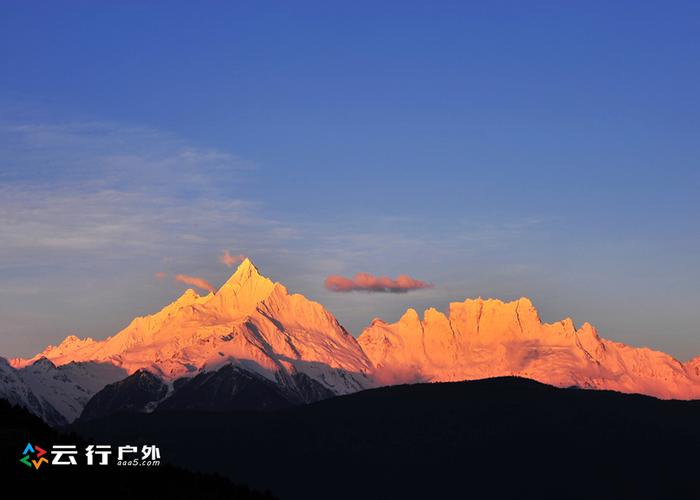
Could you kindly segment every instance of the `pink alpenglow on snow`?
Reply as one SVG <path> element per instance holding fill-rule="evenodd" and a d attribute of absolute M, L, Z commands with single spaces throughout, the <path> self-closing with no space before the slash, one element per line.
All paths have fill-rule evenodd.
<path fill-rule="evenodd" d="M 202 278 L 181 274 L 175 275 L 175 280 L 182 283 L 189 285 L 211 292 L 215 291 L 214 287 L 207 281 Z"/>
<path fill-rule="evenodd" d="M 230 268 L 235 265 L 240 264 L 246 257 L 243 255 L 231 255 L 229 251 L 225 250 L 222 255 L 219 256 L 219 261 L 223 264 Z"/>
<path fill-rule="evenodd" d="M 570 317 L 554 323 L 543 323 L 531 301 L 525 297 L 513 302 L 478 298 L 451 303 L 446 313 L 430 307 L 420 316 L 416 310 L 410 308 L 395 324 L 376 319 L 359 335 L 358 342 L 373 365 L 375 380 L 380 384 L 458 381 L 503 376 L 521 376 L 556 386 L 614 390 L 629 393 L 640 393 L 668 399 L 700 399 L 700 358 L 683 363 L 667 354 L 644 347 L 634 347 L 602 338 L 591 324 L 585 322 L 577 329 Z"/>
<path fill-rule="evenodd" d="M 432 288 L 432 284 L 412 278 L 407 275 L 400 275 L 395 279 L 383 276 L 375 276 L 368 273 L 357 273 L 353 279 L 346 278 L 338 275 L 332 275 L 327 277 L 325 281 L 325 286 L 328 290 L 336 292 L 366 291 L 371 292 L 394 293 L 404 293 L 413 290 Z"/>

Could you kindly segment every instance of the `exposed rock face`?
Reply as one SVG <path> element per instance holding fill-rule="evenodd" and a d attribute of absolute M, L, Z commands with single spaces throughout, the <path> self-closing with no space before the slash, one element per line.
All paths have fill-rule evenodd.
<path fill-rule="evenodd" d="M 685 365 L 667 354 L 646 348 L 635 348 L 600 338 L 594 327 L 587 323 L 576 329 L 571 318 L 550 324 L 542 323 L 530 300 L 523 298 L 508 304 L 498 300 L 469 299 L 451 304 L 447 315 L 433 309 L 426 310 L 422 320 L 414 309 L 409 309 L 398 322 L 391 324 L 376 319 L 357 339 L 375 367 L 375 376 L 383 384 L 422 381 L 455 381 L 507 375 L 518 375 L 558 386 L 576 386 L 648 394 L 663 398 L 687 399 L 700 397 L 700 363 L 697 359 Z"/>

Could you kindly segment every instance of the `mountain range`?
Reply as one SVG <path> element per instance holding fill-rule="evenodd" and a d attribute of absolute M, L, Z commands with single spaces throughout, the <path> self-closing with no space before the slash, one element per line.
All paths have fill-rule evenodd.
<path fill-rule="evenodd" d="M 245 259 L 226 283 L 215 292 L 201 296 L 191 289 L 153 315 L 135 318 L 127 327 L 105 340 L 69 336 L 57 346 L 50 346 L 31 358 L 0 359 L 0 396 L 33 412 L 52 425 L 62 425 L 80 418 L 94 418 L 120 411 L 147 412 L 164 410 L 275 409 L 319 400 L 381 386 L 404 383 L 456 381 L 515 375 L 562 387 L 572 386 L 644 394 L 666 399 L 694 399 L 700 397 L 700 357 L 684 363 L 663 352 L 629 346 L 601 338 L 595 328 L 586 322 L 577 329 L 570 317 L 556 323 L 543 323 L 529 298 L 508 302 L 480 298 L 451 303 L 447 314 L 430 307 L 421 316 L 411 308 L 395 324 L 376 319 L 355 339 L 326 308 L 261 275 L 250 259 Z"/>

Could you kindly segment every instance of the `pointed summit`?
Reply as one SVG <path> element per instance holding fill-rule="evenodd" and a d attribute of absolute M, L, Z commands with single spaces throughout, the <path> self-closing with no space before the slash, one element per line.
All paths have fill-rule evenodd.
<path fill-rule="evenodd" d="M 269 296 L 276 284 L 259 273 L 256 267 L 249 258 L 245 258 L 233 274 L 221 287 L 216 293 L 212 300 L 216 307 L 223 313 L 235 316 L 246 315 L 253 311 L 256 305 Z"/>
<path fill-rule="evenodd" d="M 30 365 L 30 366 L 45 370 L 48 370 L 56 368 L 56 365 L 51 361 L 47 358 L 43 356 L 40 357 Z"/>
<path fill-rule="evenodd" d="M 135 318 L 134 321 L 145 318 L 152 323 L 154 321 L 160 324 L 164 320 L 183 308 L 206 300 L 208 296 L 200 296 L 193 288 L 189 288 L 178 297 L 178 298 L 155 313 L 142 317 Z"/>
<path fill-rule="evenodd" d="M 201 296 L 193 289 L 188 287 L 172 304 L 185 304 L 194 301 Z"/>
<path fill-rule="evenodd" d="M 245 257 L 238 266 L 237 268 L 237 272 L 243 270 L 252 270 L 256 272 L 257 274 L 258 270 L 249 257 Z"/>
<path fill-rule="evenodd" d="M 420 322 L 420 318 L 417 312 L 414 308 L 408 308 L 404 314 L 403 314 L 399 320 L 399 323 L 404 324 L 414 324 Z"/>
<path fill-rule="evenodd" d="M 262 278 L 267 279 L 259 274 L 257 267 L 252 262 L 249 258 L 245 258 L 238 266 L 236 270 L 222 287 L 222 289 L 228 285 L 232 285 L 236 283 L 241 283 L 253 279 Z"/>

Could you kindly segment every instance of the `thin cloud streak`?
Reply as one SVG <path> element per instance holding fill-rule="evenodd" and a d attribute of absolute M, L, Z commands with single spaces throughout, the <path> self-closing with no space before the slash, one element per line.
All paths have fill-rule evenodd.
<path fill-rule="evenodd" d="M 325 281 L 325 286 L 329 291 L 336 292 L 364 291 L 382 293 L 405 293 L 409 291 L 422 289 L 433 288 L 432 284 L 412 278 L 407 275 L 400 275 L 395 279 L 383 276 L 375 276 L 368 273 L 357 273 L 353 279 L 346 278 L 339 275 L 332 275 L 327 277 Z"/>
<path fill-rule="evenodd" d="M 177 274 L 174 279 L 178 282 L 196 287 L 209 292 L 215 292 L 214 288 L 209 282 L 204 279 L 199 277 L 181 274 Z"/>

